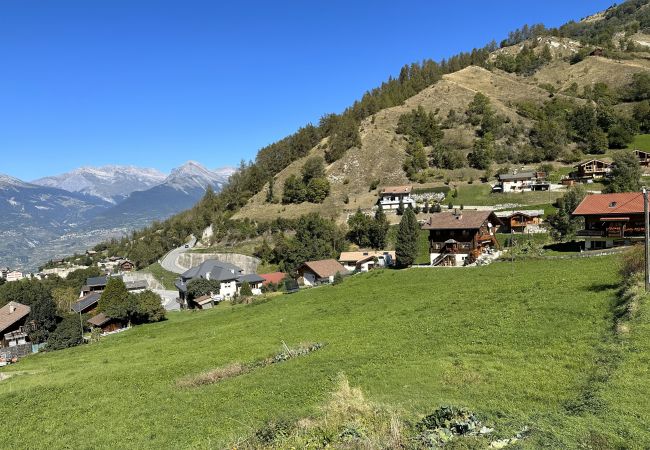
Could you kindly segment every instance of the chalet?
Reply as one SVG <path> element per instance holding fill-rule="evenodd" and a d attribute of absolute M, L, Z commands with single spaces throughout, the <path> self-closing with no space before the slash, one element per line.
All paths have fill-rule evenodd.
<path fill-rule="evenodd" d="M 30 307 L 17 302 L 11 301 L 0 309 L 0 336 L 2 336 L 0 343 L 0 347 L 13 347 L 19 345 L 27 344 L 27 336 L 28 326 L 27 321 L 30 311 Z"/>
<path fill-rule="evenodd" d="M 210 294 L 206 294 L 206 295 L 201 296 L 192 300 L 195 309 L 210 309 L 214 306 L 215 302 L 215 298 L 211 295 Z"/>
<path fill-rule="evenodd" d="M 429 231 L 430 265 L 454 266 L 472 263 L 482 254 L 498 247 L 498 243 L 495 237 L 495 228 L 500 222 L 496 215 L 491 211 L 464 210 L 459 211 L 448 211 L 432 215 L 422 228 Z"/>
<path fill-rule="evenodd" d="M 117 267 L 120 272 L 130 272 L 134 270 L 135 266 L 133 262 L 129 260 L 123 260 L 118 263 Z"/>
<path fill-rule="evenodd" d="M 611 169 L 611 163 L 597 159 L 593 159 L 578 164 L 574 166 L 575 170 L 570 175 L 571 178 L 581 181 L 596 180 L 609 176 Z"/>
<path fill-rule="evenodd" d="M 95 291 L 87 294 L 83 296 L 71 305 L 72 312 L 79 314 L 85 314 L 94 311 L 98 305 L 101 296 L 101 292 Z"/>
<path fill-rule="evenodd" d="M 287 274 L 283 272 L 275 272 L 271 273 L 265 274 L 260 274 L 260 277 L 264 279 L 262 285 L 267 286 L 270 284 L 274 284 L 279 286 L 285 279 L 287 276 Z"/>
<path fill-rule="evenodd" d="M 377 267 L 386 267 L 394 265 L 396 259 L 394 251 L 357 251 L 355 252 L 342 252 L 338 260 L 348 271 L 355 271 L 366 272 Z"/>
<path fill-rule="evenodd" d="M 641 166 L 647 167 L 650 166 L 650 152 L 639 150 L 634 150 L 634 153 L 638 160 Z"/>
<path fill-rule="evenodd" d="M 349 272 L 336 259 L 328 259 L 326 260 L 322 260 L 305 262 L 298 270 L 298 283 L 307 286 L 312 286 L 320 284 L 325 284 L 333 282 L 334 276 L 338 273 L 345 275 Z"/>
<path fill-rule="evenodd" d="M 99 276 L 97 277 L 93 277 L 87 278 L 86 283 L 82 288 L 81 296 L 84 296 L 92 292 L 102 292 L 105 288 L 107 284 L 108 278 L 107 276 Z"/>
<path fill-rule="evenodd" d="M 544 210 L 512 210 L 508 211 L 504 211 L 494 212 L 501 222 L 501 225 L 498 231 L 505 232 L 535 232 L 540 230 L 540 225 L 544 214 Z"/>
<path fill-rule="evenodd" d="M 412 186 L 386 186 L 380 192 L 380 197 L 378 203 L 384 210 L 393 210 L 398 209 L 401 203 L 405 207 L 410 206 L 414 208 L 416 205 L 416 201 L 411 196 Z"/>
<path fill-rule="evenodd" d="M 115 332 L 127 328 L 126 324 L 122 321 L 117 319 L 113 319 L 107 316 L 103 313 L 99 313 L 91 318 L 87 321 L 91 326 L 96 328 L 100 328 L 103 334 Z"/>
<path fill-rule="evenodd" d="M 639 192 L 632 193 L 598 194 L 587 195 L 572 213 L 574 217 L 583 217 L 585 222 L 585 228 L 576 234 L 585 238 L 585 250 L 601 249 L 632 244 L 644 240 L 644 215 L 643 194 Z"/>
<path fill-rule="evenodd" d="M 233 264 L 218 261 L 213 259 L 208 259 L 201 264 L 186 271 L 176 280 L 175 285 L 179 291 L 179 299 L 182 306 L 187 307 L 195 306 L 192 304 L 188 304 L 187 286 L 191 280 L 198 279 L 203 279 L 217 281 L 219 282 L 219 292 L 212 293 L 219 299 L 230 299 L 239 294 L 241 286 L 244 282 L 248 282 L 254 295 L 261 295 L 261 289 L 264 279 L 258 275 L 254 274 L 243 274 L 243 269 Z"/>
<path fill-rule="evenodd" d="M 493 192 L 501 192 L 505 193 L 510 192 L 539 191 L 545 191 L 550 189 L 550 183 L 545 180 L 546 174 L 543 172 L 518 172 L 520 173 L 506 174 L 501 174 L 497 175 L 498 184 L 493 187 Z"/>

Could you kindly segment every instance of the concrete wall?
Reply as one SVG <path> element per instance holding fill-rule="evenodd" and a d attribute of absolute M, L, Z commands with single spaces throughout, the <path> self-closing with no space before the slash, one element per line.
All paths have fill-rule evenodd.
<path fill-rule="evenodd" d="M 209 259 L 215 259 L 219 261 L 233 264 L 243 269 L 244 273 L 257 273 L 257 268 L 261 261 L 257 258 L 245 255 L 230 253 L 198 253 L 184 252 L 179 255 L 177 262 L 178 266 L 188 269 L 199 265 Z"/>
<path fill-rule="evenodd" d="M 148 289 L 164 289 L 164 287 L 153 275 L 149 273 L 133 272 L 122 273 L 124 283 L 125 282 L 138 281 L 146 281 Z"/>

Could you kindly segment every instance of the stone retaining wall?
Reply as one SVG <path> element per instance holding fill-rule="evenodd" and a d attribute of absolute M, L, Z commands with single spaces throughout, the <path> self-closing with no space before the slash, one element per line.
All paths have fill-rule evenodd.
<path fill-rule="evenodd" d="M 185 252 L 180 254 L 177 261 L 177 265 L 186 269 L 188 269 L 199 265 L 209 259 L 215 259 L 222 262 L 230 263 L 242 268 L 245 273 L 256 273 L 259 265 L 261 261 L 257 258 L 245 255 L 233 253 L 197 253 Z"/>

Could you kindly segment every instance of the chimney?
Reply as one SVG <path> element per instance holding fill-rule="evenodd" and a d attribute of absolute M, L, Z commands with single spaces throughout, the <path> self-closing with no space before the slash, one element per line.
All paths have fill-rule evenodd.
<path fill-rule="evenodd" d="M 12 302 L 10 302 L 9 305 L 9 313 L 11 314 L 15 312 L 16 308 L 15 304 Z"/>

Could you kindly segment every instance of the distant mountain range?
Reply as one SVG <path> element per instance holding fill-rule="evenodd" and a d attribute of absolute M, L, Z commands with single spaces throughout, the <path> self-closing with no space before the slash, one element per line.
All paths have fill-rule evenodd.
<path fill-rule="evenodd" d="M 45 261 L 83 250 L 107 238 L 120 236 L 135 228 L 145 226 L 154 220 L 160 220 L 193 206 L 204 194 L 208 186 L 218 192 L 236 169 L 222 168 L 212 171 L 192 160 L 171 171 L 168 176 L 154 169 L 125 166 L 83 167 L 64 174 L 45 177 L 29 183 L 0 173 L 0 264 L 32 270 Z"/>

